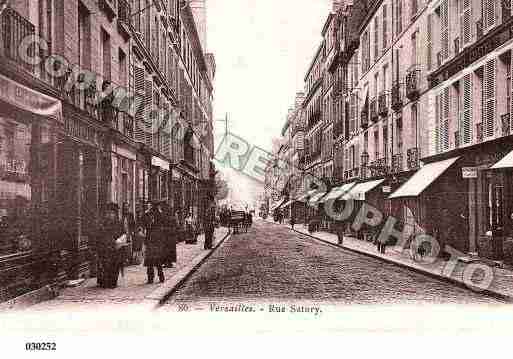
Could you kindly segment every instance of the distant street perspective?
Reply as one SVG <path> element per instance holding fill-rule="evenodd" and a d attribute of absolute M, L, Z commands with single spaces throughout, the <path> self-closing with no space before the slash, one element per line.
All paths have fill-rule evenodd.
<path fill-rule="evenodd" d="M 377 304 L 381 303 L 396 304 L 429 303 L 471 303 L 494 304 L 500 301 L 448 283 L 361 254 L 338 248 L 292 231 L 286 227 L 264 221 L 256 221 L 254 225 L 248 232 L 233 236 L 222 245 L 209 259 L 169 300 L 160 310 L 176 310 L 178 305 L 186 303 L 192 307 L 200 305 L 205 310 L 210 303 L 291 302 L 310 302 L 346 304 Z"/>

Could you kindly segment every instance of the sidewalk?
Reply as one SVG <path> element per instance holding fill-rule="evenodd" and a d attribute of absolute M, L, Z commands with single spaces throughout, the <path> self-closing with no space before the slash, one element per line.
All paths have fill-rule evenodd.
<path fill-rule="evenodd" d="M 29 311 L 50 310 L 67 310 L 74 306 L 88 308 L 95 304 L 134 304 L 153 307 L 171 293 L 220 245 L 229 234 L 229 229 L 222 227 L 215 230 L 214 250 L 203 250 L 204 235 L 198 236 L 198 244 L 188 245 L 183 242 L 177 245 L 177 262 L 173 268 L 164 268 L 166 281 L 162 284 L 157 281 L 153 284 L 146 284 L 147 279 L 146 268 L 142 264 L 125 267 L 124 276 L 120 275 L 117 289 L 104 289 L 97 286 L 96 278 L 90 278 L 77 287 L 63 289 L 55 299 L 29 307 Z"/>
<path fill-rule="evenodd" d="M 400 251 L 393 247 L 387 247 L 386 254 L 378 253 L 375 244 L 350 237 L 345 237 L 341 247 L 356 252 L 367 255 L 435 277 L 453 282 L 457 284 L 466 286 L 463 277 L 464 270 L 470 264 L 460 261 L 453 263 L 443 260 L 439 260 L 432 264 L 423 264 L 415 261 L 411 258 L 409 250 Z M 491 284 L 488 289 L 482 292 L 490 295 L 495 296 L 507 301 L 513 301 L 513 271 L 496 267 L 492 268 L 494 275 Z M 317 232 L 310 234 L 307 230 L 306 226 L 302 224 L 295 225 L 294 231 L 317 239 L 330 244 L 338 246 L 338 237 L 334 234 L 323 232 Z M 290 228 L 289 224 L 282 225 Z M 475 291 L 481 291 L 477 288 L 474 288 Z M 456 266 L 454 268 L 451 273 L 452 266 Z M 267 221 L 276 224 L 275 222 Z"/>

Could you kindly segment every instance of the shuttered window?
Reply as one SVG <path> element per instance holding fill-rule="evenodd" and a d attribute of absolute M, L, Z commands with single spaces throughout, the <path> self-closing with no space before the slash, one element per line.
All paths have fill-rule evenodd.
<path fill-rule="evenodd" d="M 153 83 L 149 80 L 145 80 L 145 85 L 144 111 L 143 120 L 145 125 L 144 127 L 145 135 L 144 133 L 145 139 L 144 143 L 148 146 L 152 148 L 153 140 L 153 135 L 152 137 L 153 129 L 152 113 L 153 105 Z"/>
<path fill-rule="evenodd" d="M 396 5 L 396 37 L 398 37 L 402 32 L 402 0 L 397 0 Z"/>
<path fill-rule="evenodd" d="M 427 24 L 426 45 L 426 66 L 428 70 L 432 70 L 432 51 L 433 47 L 432 40 L 432 14 L 428 14 L 427 19 Z"/>
<path fill-rule="evenodd" d="M 473 115 L 472 88 L 473 84 L 472 77 L 472 73 L 471 73 L 464 76 L 460 81 L 460 87 L 462 95 L 460 97 L 460 105 L 459 128 L 459 132 L 460 144 L 465 145 L 472 143 L 473 133 L 472 131 L 473 127 Z"/>
<path fill-rule="evenodd" d="M 497 3 L 496 5 L 497 0 L 482 0 L 483 12 L 483 26 L 484 30 L 488 30 L 495 26 L 496 22 L 497 10 Z"/>
<path fill-rule="evenodd" d="M 510 84 L 508 94 L 510 97 L 510 106 L 511 104 L 510 113 L 510 133 L 513 133 L 513 122 L 513 51 L 512 49 L 509 67 L 509 78 Z"/>
<path fill-rule="evenodd" d="M 145 124 L 144 119 L 145 109 L 144 109 L 146 97 L 145 88 L 145 72 L 144 68 L 134 65 L 133 66 L 133 77 L 134 91 L 135 95 L 143 99 L 135 115 L 134 137 L 134 141 L 144 143 L 145 141 Z"/>
<path fill-rule="evenodd" d="M 170 106 L 169 102 L 166 101 L 163 107 L 164 111 L 163 112 L 165 117 L 164 120 L 164 125 L 162 129 L 161 138 L 162 143 L 161 146 L 161 153 L 165 155 L 166 157 L 170 157 L 171 156 L 170 149 L 171 142 L 170 133 Z"/>
<path fill-rule="evenodd" d="M 440 50 L 441 56 L 443 60 L 447 59 L 449 55 L 449 25 L 448 0 L 442 0 L 440 4 Z"/>
<path fill-rule="evenodd" d="M 160 148 L 161 118 L 160 104 L 161 100 L 160 94 L 157 88 L 153 88 L 153 107 L 152 120 L 153 128 L 152 147 L 155 151 L 160 152 Z"/>
<path fill-rule="evenodd" d="M 374 20 L 374 62 L 375 60 L 376 62 L 380 55 L 379 52 L 379 21 L 377 15 Z"/>
<path fill-rule="evenodd" d="M 460 38 L 461 46 L 463 47 L 471 43 L 472 39 L 472 0 L 459 0 L 460 12 Z"/>
<path fill-rule="evenodd" d="M 383 6 L 383 14 L 382 12 L 383 20 L 383 53 L 385 52 L 388 46 L 388 37 L 387 30 L 388 32 L 388 27 L 387 20 L 388 22 L 387 15 L 387 6 L 385 3 Z"/>
<path fill-rule="evenodd" d="M 450 111 L 450 87 L 442 89 L 436 100 L 437 106 L 436 137 L 436 144 L 437 152 L 443 152 L 449 150 L 449 133 Z"/>
<path fill-rule="evenodd" d="M 492 137 L 494 136 L 495 121 L 496 113 L 496 59 L 492 59 L 487 62 L 484 67 L 483 92 L 483 130 L 485 138 Z"/>

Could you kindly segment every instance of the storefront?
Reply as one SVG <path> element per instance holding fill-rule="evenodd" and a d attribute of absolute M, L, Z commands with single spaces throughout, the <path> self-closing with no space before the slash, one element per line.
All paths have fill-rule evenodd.
<path fill-rule="evenodd" d="M 510 136 L 424 159 L 426 163 L 415 175 L 388 198 L 394 201 L 400 201 L 410 212 L 410 216 L 414 219 L 415 231 L 426 232 L 435 236 L 442 246 L 448 245 L 464 253 L 476 254 L 485 258 L 504 261 L 504 246 L 511 223 L 509 219 L 512 211 L 513 188 L 510 169 L 494 169 L 493 167 L 513 149 L 513 143 Z"/>
<path fill-rule="evenodd" d="M 55 230 L 56 215 L 57 171 L 57 144 L 63 131 L 63 122 L 62 105 L 60 101 L 24 86 L 0 74 L 0 302 L 4 301 L 53 282 L 58 274 L 57 262 L 58 258 L 57 247 L 58 236 Z"/>
<path fill-rule="evenodd" d="M 169 187 L 170 165 L 168 161 L 156 156 L 151 156 L 151 167 L 149 181 L 149 189 L 150 199 L 153 201 L 169 201 Z"/>

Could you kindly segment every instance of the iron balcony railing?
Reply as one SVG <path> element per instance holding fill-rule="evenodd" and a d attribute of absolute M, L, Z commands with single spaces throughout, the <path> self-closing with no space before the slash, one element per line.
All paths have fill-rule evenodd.
<path fill-rule="evenodd" d="M 372 98 L 369 103 L 370 120 L 374 122 L 377 122 L 379 119 L 377 107 L 377 100 L 374 98 Z"/>
<path fill-rule="evenodd" d="M 0 55 L 16 62 L 27 71 L 34 73 L 34 66 L 28 63 L 27 59 L 22 58 L 23 51 L 20 51 L 21 45 L 29 39 L 31 44 L 35 44 L 35 25 L 11 8 L 7 8 L 1 13 L 0 22 L 1 31 L 0 40 Z M 28 58 L 33 58 L 35 53 L 35 47 L 33 45 L 28 48 L 26 53 Z"/>
<path fill-rule="evenodd" d="M 411 148 L 407 150 L 407 166 L 409 170 L 413 170 L 419 168 L 420 164 L 419 162 L 420 154 L 419 148 L 414 147 L 416 148 Z"/>
<path fill-rule="evenodd" d="M 406 97 L 411 100 L 415 100 L 418 96 L 419 94 L 420 78 L 420 69 L 418 65 L 415 65 L 411 66 L 407 73 L 406 78 Z"/>
<path fill-rule="evenodd" d="M 381 92 L 378 98 L 378 112 L 379 116 L 386 117 L 388 114 L 388 98 L 386 93 L 385 92 Z"/>
<path fill-rule="evenodd" d="M 501 115 L 502 130 L 503 136 L 507 136 L 511 134 L 512 134 L 511 129 L 511 122 L 510 113 L 505 114 Z"/>
<path fill-rule="evenodd" d="M 392 156 L 392 165 L 391 167 L 392 173 L 398 173 L 402 171 L 403 169 L 403 157 L 402 153 L 400 153 Z"/>
<path fill-rule="evenodd" d="M 395 111 L 397 112 L 401 110 L 403 105 L 403 99 L 402 84 L 398 82 L 395 82 L 392 87 L 391 92 L 391 108 Z"/>

